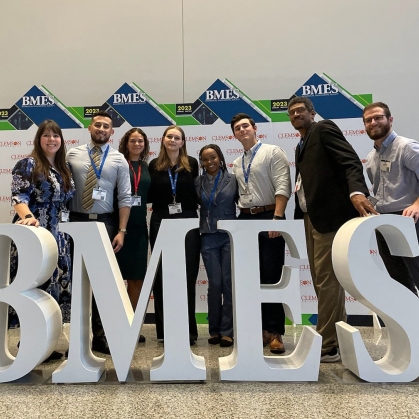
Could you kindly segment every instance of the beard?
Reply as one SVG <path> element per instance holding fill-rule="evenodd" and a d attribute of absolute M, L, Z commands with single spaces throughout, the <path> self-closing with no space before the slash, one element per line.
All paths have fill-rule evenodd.
<path fill-rule="evenodd" d="M 391 123 L 388 121 L 387 123 L 379 126 L 378 125 L 373 128 L 372 127 L 366 128 L 366 131 L 369 137 L 373 140 L 378 140 L 387 137 L 387 136 L 391 131 Z"/>
<path fill-rule="evenodd" d="M 91 133 L 91 138 L 92 142 L 99 145 L 103 145 L 107 143 L 109 141 L 110 137 L 111 136 L 99 136 L 92 134 Z"/>

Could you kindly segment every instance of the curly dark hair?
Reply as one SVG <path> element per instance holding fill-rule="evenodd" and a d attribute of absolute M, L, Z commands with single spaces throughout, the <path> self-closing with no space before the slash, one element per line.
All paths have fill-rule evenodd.
<path fill-rule="evenodd" d="M 129 153 L 128 149 L 127 144 L 132 133 L 137 133 L 143 136 L 144 140 L 144 148 L 140 155 L 140 160 L 144 161 L 148 161 L 150 147 L 148 138 L 145 132 L 140 128 L 132 128 L 126 132 L 120 140 L 119 145 L 119 152 L 120 152 L 124 155 L 127 160 L 129 160 Z"/>

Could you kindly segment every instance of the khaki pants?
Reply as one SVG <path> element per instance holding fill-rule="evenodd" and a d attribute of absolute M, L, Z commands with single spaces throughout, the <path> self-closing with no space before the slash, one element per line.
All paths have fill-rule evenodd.
<path fill-rule="evenodd" d="M 307 250 L 310 268 L 314 287 L 318 301 L 318 318 L 316 330 L 323 337 L 322 346 L 322 355 L 337 347 L 338 343 L 335 323 L 341 321 L 346 321 L 345 300 L 345 292 L 335 276 L 332 264 L 332 245 L 336 232 L 321 234 L 315 230 L 307 214 L 304 214 L 304 219 L 306 238 Z"/>

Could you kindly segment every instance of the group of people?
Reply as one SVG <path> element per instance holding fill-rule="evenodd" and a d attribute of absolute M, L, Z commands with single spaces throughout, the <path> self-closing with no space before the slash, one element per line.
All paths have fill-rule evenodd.
<path fill-rule="evenodd" d="M 196 344 L 198 333 L 195 315 L 195 288 L 201 253 L 208 276 L 208 302 L 209 344 L 225 347 L 234 345 L 230 239 L 227 233 L 217 228 L 217 221 L 233 219 L 246 220 L 284 220 L 286 205 L 292 193 L 288 158 L 280 147 L 262 143 L 256 138 L 257 126 L 252 118 L 240 112 L 231 121 L 232 134 L 243 145 L 244 153 L 234 161 L 232 173 L 228 172 L 223 153 L 216 144 L 205 145 L 199 152 L 199 162 L 187 154 L 185 134 L 181 127 L 173 125 L 164 130 L 158 157 L 147 164 L 149 142 L 146 133 L 139 128 L 132 128 L 120 140 L 119 151 L 110 147 L 109 141 L 113 132 L 111 116 L 103 111 L 93 116 L 89 129 L 91 137 L 89 144 L 73 148 L 66 154 L 61 128 L 52 120 L 44 121 L 37 131 L 31 156 L 18 162 L 13 171 L 12 200 L 16 213 L 13 221 L 25 225 L 45 227 L 55 236 L 59 252 L 57 268 L 52 276 L 42 287 L 56 299 L 62 310 L 64 322 L 70 320 L 71 238 L 57 229 L 59 221 L 104 222 L 116 255 L 132 306 L 136 307 L 147 267 L 148 235 L 146 220 L 146 203 L 152 203 L 149 238 L 152 251 L 163 219 L 199 218 L 199 227 L 186 234 L 185 246 L 190 345 Z M 399 136 L 392 129 L 392 118 L 388 106 L 379 101 L 364 108 L 363 117 L 367 134 L 374 142 L 374 150 L 368 155 L 366 167 L 375 195 L 370 198 L 359 157 L 336 124 L 328 120 L 314 122 L 315 112 L 312 102 L 307 97 L 296 97 L 289 101 L 288 111 L 291 123 L 302 137 L 296 148 L 295 219 L 304 219 L 308 257 L 318 304 L 317 330 L 323 338 L 321 362 L 335 362 L 340 359 L 335 323 L 346 320 L 345 295 L 333 271 L 331 252 L 333 239 L 338 229 L 351 218 L 381 213 L 395 213 L 414 218 L 419 238 L 419 143 Z M 276 284 L 280 279 L 284 263 L 285 241 L 277 230 L 259 233 L 259 264 L 261 284 Z M 284 354 L 285 315 L 282 303 L 263 303 L 261 339 L 273 354 Z M 383 237 L 377 232 L 379 250 L 390 276 L 416 293 L 418 285 L 419 259 L 392 256 Z M 160 262 L 153 287 L 157 340 L 164 340 L 162 267 Z M 92 349 L 105 354 L 110 353 L 98 310 L 93 296 L 91 321 L 93 336 Z M 17 249 L 11 245 L 11 278 L 17 267 Z M 63 354 L 53 353 L 51 359 L 58 359 Z M 144 343 L 145 337 L 140 334 L 139 341 Z"/>

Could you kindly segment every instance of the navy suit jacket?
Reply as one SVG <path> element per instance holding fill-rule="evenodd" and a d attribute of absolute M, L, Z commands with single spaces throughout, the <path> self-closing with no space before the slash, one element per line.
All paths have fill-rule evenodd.
<path fill-rule="evenodd" d="M 369 192 L 365 182 L 362 163 L 352 146 L 348 143 L 340 129 L 333 121 L 324 120 L 317 123 L 313 122 L 308 129 L 304 137 L 302 146 L 297 146 L 295 158 L 296 166 L 296 180 L 300 172 L 307 204 L 307 211 L 314 228 L 321 234 L 336 231 L 347 221 L 360 215 L 353 205 L 349 197 L 352 192 L 362 192 L 365 196 L 369 196 Z M 296 199 L 295 219 L 302 218 L 303 214 L 299 206 L 297 194 Z"/>

